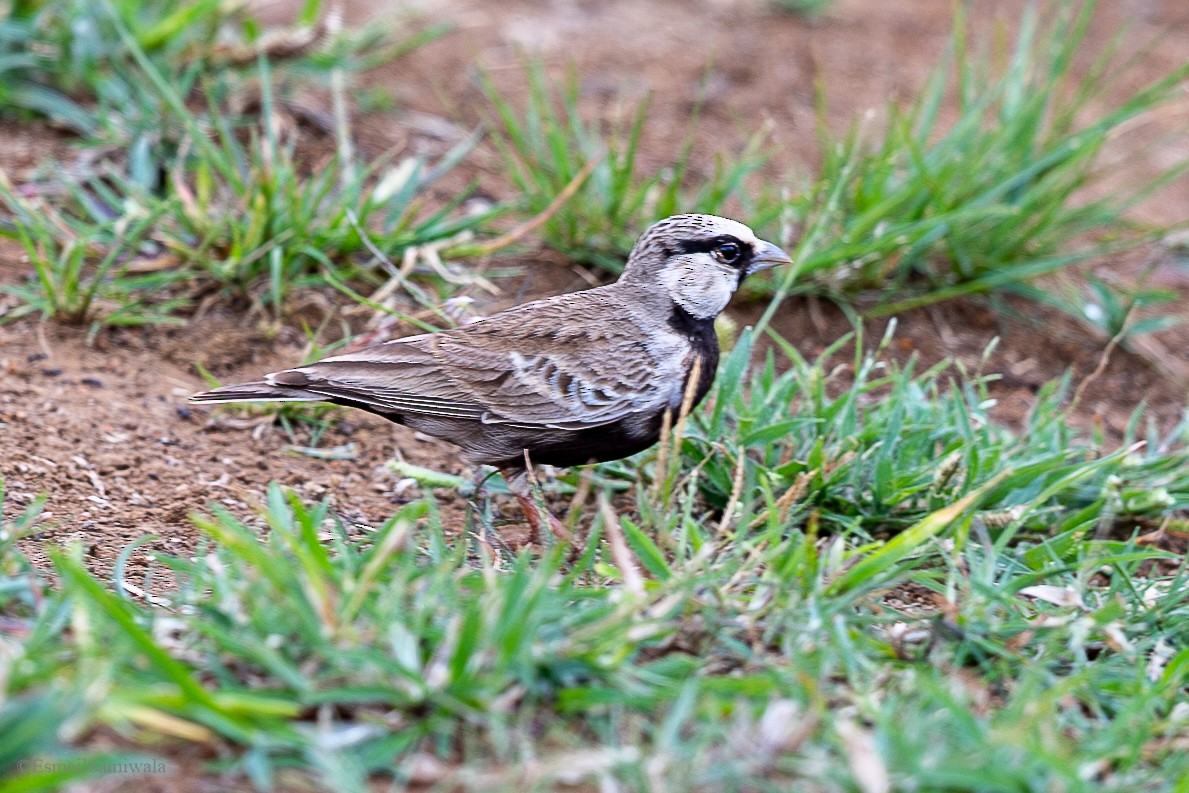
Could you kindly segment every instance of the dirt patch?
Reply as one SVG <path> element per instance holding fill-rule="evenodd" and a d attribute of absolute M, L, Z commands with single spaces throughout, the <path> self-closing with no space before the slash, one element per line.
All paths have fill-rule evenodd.
<path fill-rule="evenodd" d="M 104 349 L 86 347 L 83 331 L 25 321 L 0 329 L 5 377 L 0 390 L 0 422 L 4 422 L 5 453 L 0 465 L 11 499 L 18 505 L 42 492 L 49 493 L 45 529 L 21 545 L 35 563 L 42 564 L 44 547 L 77 539 L 98 568 L 107 568 L 126 544 L 147 533 L 159 536 L 144 551 L 185 552 L 196 539 L 187 514 L 214 500 L 241 515 L 251 514 L 251 504 L 258 503 L 265 484 L 273 478 L 313 499 L 333 492 L 337 507 L 348 516 L 372 524 L 383 520 L 402 499 L 393 490 L 397 480 L 382 467 L 399 449 L 413 463 L 435 466 L 448 465 L 437 446 L 423 443 L 404 430 L 364 415 L 345 416 L 329 430 L 333 445 L 350 445 L 354 455 L 348 460 L 317 460 L 290 450 L 309 441 L 300 428 L 291 436 L 271 422 L 187 408 L 186 396 L 202 385 L 192 367 L 172 363 L 179 348 L 168 338 L 133 331 L 107 335 Z M 231 348 L 242 351 L 236 365 L 219 368 L 244 373 L 279 367 L 292 360 L 293 344 L 256 338 Z M 228 320 L 213 317 L 187 329 L 201 338 L 216 339 Z"/>
<path fill-rule="evenodd" d="M 82 542 L 94 569 L 107 571 L 126 545 L 147 533 L 158 536 L 131 557 L 134 572 L 151 552 L 188 553 L 197 538 L 187 515 L 212 500 L 249 519 L 270 479 L 312 498 L 331 495 L 341 513 L 369 524 L 381 522 L 409 495 L 383 464 L 397 454 L 415 464 L 459 474 L 463 470 L 452 448 L 359 412 L 345 412 L 324 432 L 320 446 L 351 448 L 351 459 L 321 460 L 292 450 L 310 438 L 245 416 L 189 407 L 184 398 L 204 385 L 195 368 L 198 363 L 228 382 L 297 363 L 307 342 L 295 324 L 276 335 L 250 315 L 215 306 L 181 329 L 109 331 L 88 344 L 86 330 L 26 319 L 0 327 L 0 463 L 12 509 L 48 492 L 47 520 L 41 532 L 20 545 L 38 566 L 47 566 L 46 549 L 71 539 Z M 880 2 L 842 0 L 823 18 L 810 22 L 754 0 L 568 2 L 451 0 L 435 6 L 430 16 L 455 22 L 455 32 L 366 79 L 369 86 L 392 93 L 399 111 L 362 113 L 355 124 L 365 152 L 440 153 L 484 116 L 474 74 L 479 63 L 510 96 L 522 91 L 521 53 L 536 52 L 551 67 L 574 61 L 587 105 L 609 116 L 617 102 L 651 95 L 651 115 L 642 153 L 644 168 L 659 168 L 673 160 L 698 101 L 704 102 L 694 162 L 709 171 L 714 153 L 735 151 L 767 119 L 779 154 L 771 173 L 810 169 L 817 156 L 813 104 L 814 81 L 823 80 L 829 91 L 829 121 L 838 129 L 892 98 L 914 95 L 949 38 L 950 3 Z M 985 369 L 1004 373 L 994 388 L 1001 420 L 1017 424 L 1028 414 L 1039 386 L 1071 367 L 1079 379 L 1098 367 L 1105 341 L 1063 315 L 1010 299 L 993 306 L 985 299 L 953 302 L 902 315 L 892 353 L 903 360 L 916 353 L 923 367 L 949 356 L 974 366 L 993 337 L 1002 341 Z M 1185 388 L 1147 357 L 1120 349 L 1086 392 L 1076 420 L 1118 435 L 1138 401 L 1146 400 L 1159 425 L 1170 427 L 1185 405 Z M 1189 12 L 1179 0 L 1131 2 L 1102 3 L 1089 42 L 1100 47 L 1126 22 L 1132 27 L 1126 42 L 1157 40 L 1117 96 L 1189 59 Z M 68 140 L 42 126 L 0 124 L 0 164 L 14 181 L 35 178 L 52 160 L 70 160 Z M 843 313 L 824 301 L 794 300 L 781 309 L 774 326 L 810 357 L 851 328 Z M 579 288 L 585 283 L 576 273 L 545 258 L 525 263 L 525 276 L 501 282 L 502 295 L 474 294 L 484 314 L 537 295 Z M 483 149 L 438 188 L 448 193 L 477 177 L 484 192 L 510 198 L 492 151 Z M 1164 223 L 1189 217 L 1189 180 L 1182 180 L 1137 210 L 1139 219 Z M 971 24 L 1012 27 L 1023 3 L 979 4 Z M 1156 250 L 1158 282 L 1189 294 L 1189 275 L 1167 252 Z M 0 244 L 0 285 L 27 278 L 19 247 Z M 1145 122 L 1144 139 L 1158 141 L 1189 114 L 1188 104 Z M 454 495 L 442 493 L 448 529 L 461 530 L 465 504 Z M 1159 337 L 1161 354 L 1189 365 L 1175 330 Z M 1155 170 L 1186 153 L 1154 144 L 1146 161 Z M 357 21 L 377 14 L 374 3 L 350 3 L 347 16 Z M 1134 261 L 1099 265 L 1126 278 L 1140 269 Z M 739 321 L 755 319 L 762 305 L 739 306 Z M 885 322 L 868 328 L 868 340 L 880 338 Z M 342 304 L 330 296 L 318 311 L 335 310 Z"/>
<path fill-rule="evenodd" d="M 109 330 L 88 341 L 86 330 L 28 318 L 0 327 L 0 441 L 0 475 L 4 475 L 11 512 L 45 492 L 48 496 L 43 529 L 19 544 L 35 565 L 48 570 L 46 549 L 66 542 L 79 542 L 92 569 L 106 574 L 125 547 L 147 533 L 158 537 L 133 553 L 128 566 L 135 575 L 154 552 L 189 553 L 198 536 L 188 516 L 214 501 L 253 523 L 267 483 L 274 480 L 312 500 L 331 495 L 337 511 L 352 520 L 376 526 L 419 492 L 384 466 L 394 458 L 448 473 L 468 474 L 449 445 L 359 411 L 339 411 L 318 440 L 318 448 L 342 450 L 348 459 L 319 459 L 297 450 L 312 445 L 311 429 L 297 423 L 288 431 L 268 416 L 227 409 L 189 406 L 187 396 L 206 386 L 197 370 L 200 365 L 225 381 L 245 380 L 300 362 L 308 339 L 293 327 L 270 336 L 266 322 L 216 307 L 179 328 Z M 492 311 L 545 294 L 577 288 L 582 280 L 556 267 L 547 280 L 539 272 L 517 280 L 501 299 L 488 299 L 484 304 Z M 451 491 L 439 491 L 443 517 L 449 530 L 461 532 L 467 503 Z M 0 284 L 14 282 L 25 275 L 17 248 L 0 244 Z M 521 529 L 512 528 L 506 538 L 513 543 L 524 540 Z M 339 304 L 331 308 L 354 316 L 353 306 Z M 397 327 L 394 335 L 406 335 L 414 329 Z"/>
<path fill-rule="evenodd" d="M 911 102 L 951 43 L 952 4 L 906 0 L 837 0 L 823 16 L 811 19 L 791 14 L 764 0 L 510 0 L 496 4 L 470 0 L 444 0 L 434 5 L 431 18 L 451 20 L 454 33 L 367 77 L 367 84 L 393 93 L 400 111 L 365 115 L 360 122 L 372 143 L 400 141 L 391 121 L 412 111 L 449 118 L 468 126 L 484 120 L 486 103 L 475 79 L 478 68 L 484 70 L 501 90 L 515 97 L 523 92 L 522 62 L 533 57 L 559 76 L 571 64 L 581 87 L 584 109 L 605 119 L 621 117 L 624 106 L 649 98 L 649 114 L 641 154 L 645 168 L 669 166 L 686 138 L 696 108 L 700 108 L 692 166 L 710 171 L 714 155 L 736 153 L 768 121 L 774 149 L 771 174 L 812 173 L 819 158 L 815 92 L 820 85 L 825 92 L 828 127 L 840 133 L 859 120 L 877 129 L 889 101 Z M 1106 0 L 1098 3 L 1074 75 L 1084 75 L 1117 38 L 1124 69 L 1114 70 L 1106 101 L 1084 108 L 1088 118 L 1184 64 L 1189 56 L 1189 8 L 1177 0 Z M 1129 165 L 1106 187 L 1126 185 L 1184 159 L 1186 142 L 1169 142 L 1189 120 L 1188 96 L 1133 124 L 1103 160 L 1108 163 L 1126 159 Z M 1028 1 L 968 4 L 968 25 L 983 46 L 1004 62 Z M 1139 218 L 1170 224 L 1189 219 L 1189 179 L 1182 179 L 1139 207 Z M 359 22 L 375 15 L 372 2 L 348 3 L 348 17 Z M 508 187 L 494 177 L 486 186 L 501 195 Z"/>

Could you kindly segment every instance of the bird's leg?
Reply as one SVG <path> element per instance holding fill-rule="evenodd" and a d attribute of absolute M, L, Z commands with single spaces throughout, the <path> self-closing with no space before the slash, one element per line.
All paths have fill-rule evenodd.
<path fill-rule="evenodd" d="M 549 511 L 538 479 L 527 449 L 524 449 L 524 455 L 527 480 L 531 488 L 532 498 L 528 499 L 528 503 L 533 509 L 525 514 L 532 514 L 539 519 L 543 516 L 549 529 L 559 541 L 568 543 L 572 541 L 572 537 L 569 531 L 561 521 Z M 540 528 L 539 523 L 534 530 L 539 536 Z M 522 509 L 526 508 L 525 503 L 521 502 Z"/>
<path fill-rule="evenodd" d="M 503 473 L 497 468 L 493 468 L 486 466 L 477 466 L 471 480 L 471 489 L 468 500 L 473 507 L 478 510 L 480 501 L 484 504 L 488 503 L 489 497 L 486 491 L 486 483 L 490 479 L 497 473 Z"/>
<path fill-rule="evenodd" d="M 558 518 L 539 506 L 530 495 L 517 495 L 516 497 L 530 527 L 530 540 L 539 546 L 543 522 L 560 541 L 570 542 L 572 538 L 570 533 L 566 527 Z"/>
<path fill-rule="evenodd" d="M 509 472 L 504 472 L 505 478 L 521 509 L 530 527 L 530 540 L 535 544 L 540 544 L 541 530 L 544 525 L 559 541 L 572 542 L 572 537 L 566 526 L 547 509 L 541 488 L 527 451 L 525 450 L 525 469 L 509 477 Z"/>
<path fill-rule="evenodd" d="M 466 535 L 474 539 L 480 552 L 495 569 L 502 569 L 503 560 L 515 555 L 494 525 L 491 504 L 491 496 L 487 488 L 487 481 L 497 474 L 502 474 L 511 481 L 510 474 L 499 468 L 484 465 L 477 467 L 471 478 L 469 490 L 465 486 L 458 489 L 466 501 L 466 514 L 464 528 Z"/>
<path fill-rule="evenodd" d="M 491 539 L 491 512 L 490 497 L 486 490 L 486 482 L 499 471 L 497 469 L 478 466 L 475 470 L 471 482 L 471 491 L 467 500 L 468 511 L 476 530 L 476 537 L 479 543 L 491 553 L 494 559 L 496 555 Z"/>

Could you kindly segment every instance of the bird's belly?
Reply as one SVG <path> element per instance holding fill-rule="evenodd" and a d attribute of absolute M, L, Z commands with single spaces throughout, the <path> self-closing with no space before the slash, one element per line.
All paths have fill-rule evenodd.
<path fill-rule="evenodd" d="M 651 414 L 633 416 L 613 423 L 580 430 L 545 429 L 518 429 L 488 425 L 485 437 L 466 451 L 469 458 L 476 462 L 503 467 L 523 466 L 523 452 L 526 448 L 533 463 L 564 467 L 614 460 L 630 456 L 653 445 L 659 438 L 663 412 L 656 411 Z"/>
<path fill-rule="evenodd" d="M 559 435 L 546 439 L 542 438 L 528 445 L 530 456 L 534 462 L 563 467 L 622 459 L 644 450 L 655 444 L 660 434 L 660 413 L 652 417 L 639 416 L 604 426 L 577 431 L 564 431 Z"/>

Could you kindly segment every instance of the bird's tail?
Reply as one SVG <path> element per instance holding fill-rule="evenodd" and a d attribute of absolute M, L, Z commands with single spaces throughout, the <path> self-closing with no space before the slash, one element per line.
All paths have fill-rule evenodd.
<path fill-rule="evenodd" d="M 195 403 L 221 403 L 259 401 L 288 402 L 309 402 L 328 401 L 326 396 L 295 388 L 279 387 L 264 381 L 255 381 L 237 385 L 224 386 L 192 395 L 189 400 Z"/>

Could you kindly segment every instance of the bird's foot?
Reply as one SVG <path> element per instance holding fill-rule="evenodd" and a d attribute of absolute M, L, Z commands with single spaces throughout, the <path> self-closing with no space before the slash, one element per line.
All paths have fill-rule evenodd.
<path fill-rule="evenodd" d="M 519 505 L 525 516 L 530 528 L 530 538 L 533 543 L 539 545 L 542 534 L 541 529 L 545 526 L 560 541 L 568 543 L 572 541 L 572 535 L 563 522 L 546 509 L 538 506 L 534 500 L 528 495 L 517 495 L 516 497 Z"/>

